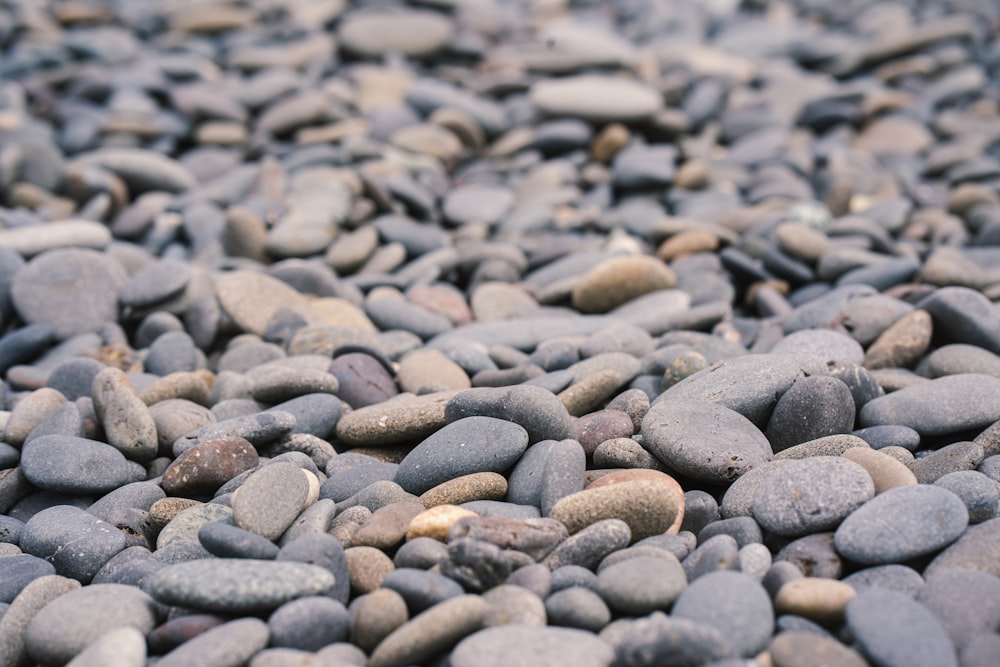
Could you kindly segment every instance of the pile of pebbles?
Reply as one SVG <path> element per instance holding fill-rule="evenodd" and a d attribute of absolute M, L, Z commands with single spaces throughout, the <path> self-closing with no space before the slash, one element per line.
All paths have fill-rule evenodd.
<path fill-rule="evenodd" d="M 0 0 L 0 408 L 0 665 L 92 667 L 356 666 L 995 667 L 1000 661 L 1000 13 L 996 1 L 647 0 Z"/>

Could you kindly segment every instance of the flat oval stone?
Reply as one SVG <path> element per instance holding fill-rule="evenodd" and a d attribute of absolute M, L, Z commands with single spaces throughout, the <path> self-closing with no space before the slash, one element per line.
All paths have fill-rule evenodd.
<path fill-rule="evenodd" d="M 665 557 L 641 556 L 625 560 L 601 569 L 598 575 L 597 591 L 614 612 L 630 616 L 641 616 L 657 610 L 668 609 L 687 585 L 687 577 L 681 564 L 673 554 L 667 551 Z"/>
<path fill-rule="evenodd" d="M 98 222 L 81 219 L 70 219 L 48 222 L 43 225 L 31 225 L 0 231 L 0 248 L 8 248 L 27 258 L 32 257 L 48 250 L 73 247 L 103 250 L 111 242 L 111 233 L 107 226 Z"/>
<path fill-rule="evenodd" d="M 644 445 L 669 467 L 695 479 L 717 483 L 729 483 L 754 467 L 770 460 L 772 455 L 770 443 L 750 420 L 723 405 L 707 401 L 672 398 L 655 402 L 643 420 L 641 429 Z"/>
<path fill-rule="evenodd" d="M 411 394 L 401 394 L 389 400 L 358 409 L 343 415 L 337 424 L 336 433 L 339 440 L 351 447 L 385 446 L 410 442 L 427 437 L 445 425 L 445 407 L 454 392 L 440 392 L 433 394 L 415 396 Z"/>
<path fill-rule="evenodd" d="M 663 106 L 662 98 L 653 88 L 640 82 L 616 77 L 593 75 L 582 75 L 560 79 L 544 79 L 531 86 L 530 95 L 531 102 L 545 115 L 565 117 L 576 117 L 597 123 L 641 121 L 653 117 Z"/>
<path fill-rule="evenodd" d="M 358 11 L 349 13 L 341 19 L 338 25 L 337 35 L 343 48 L 351 53 L 365 57 L 379 57 L 392 52 L 413 57 L 427 57 L 441 50 L 451 40 L 454 30 L 453 23 L 445 15 L 427 11 Z"/>
<path fill-rule="evenodd" d="M 0 603 L 9 603 L 32 581 L 43 576 L 55 574 L 55 568 L 50 562 L 29 554 L 20 554 L 0 558 Z"/>
<path fill-rule="evenodd" d="M 612 258 L 601 263 L 584 274 L 574 288 L 571 297 L 573 306 L 582 312 L 589 313 L 603 313 L 646 294 L 675 287 L 678 281 L 672 270 L 663 262 L 657 258 L 646 256 Z"/>
<path fill-rule="evenodd" d="M 233 437 L 208 440 L 186 450 L 171 462 L 163 474 L 161 482 L 162 489 L 173 496 L 194 496 L 211 493 L 237 475 L 256 466 L 259 458 L 256 451 L 250 443 L 242 438 Z"/>
<path fill-rule="evenodd" d="M 928 577 L 935 572 L 952 568 L 984 571 L 995 576 L 1000 576 L 1000 566 L 995 558 L 990 557 L 1000 548 L 1000 519 L 993 519 L 968 528 L 959 538 L 931 561 L 923 573 Z"/>
<path fill-rule="evenodd" d="M 774 619 L 774 614 L 770 597 L 761 584 L 746 574 L 729 571 L 717 571 L 700 577 L 687 586 L 675 602 L 671 613 L 673 617 L 702 623 L 717 628 L 726 638 L 736 654 L 746 657 L 754 656 L 766 647 L 772 634 Z"/>
<path fill-rule="evenodd" d="M 24 636 L 25 646 L 32 657 L 43 664 L 65 664 L 92 643 L 110 631 L 126 627 L 134 628 L 144 635 L 152 630 L 157 620 L 156 606 L 150 596 L 135 587 L 116 584 L 93 584 L 67 593 L 55 599 L 40 610 L 28 624 Z"/>
<path fill-rule="evenodd" d="M 76 334 L 97 331 L 107 322 L 118 320 L 118 291 L 125 282 L 127 276 L 119 264 L 104 254 L 85 249 L 58 249 L 39 254 L 14 275 L 10 285 L 10 293 L 15 309 L 27 323 L 50 325 L 59 339 L 66 339 Z"/>
<path fill-rule="evenodd" d="M 849 601 L 855 597 L 857 591 L 848 584 L 835 580 L 816 577 L 805 577 L 786 582 L 779 590 L 774 600 L 776 614 L 792 614 L 804 617 L 824 625 L 833 626 L 842 623 L 845 608 Z"/>
<path fill-rule="evenodd" d="M 231 501 L 234 522 L 239 527 L 272 540 L 277 540 L 288 528 L 304 509 L 318 498 L 319 484 L 312 474 L 292 463 L 275 461 L 258 469 L 234 492 Z"/>
<path fill-rule="evenodd" d="M 543 562 L 552 570 L 567 565 L 576 565 L 591 569 L 595 568 L 607 555 L 624 548 L 631 542 L 631 531 L 627 523 L 619 519 L 613 518 L 599 521 L 588 526 L 559 543 L 548 555 Z"/>
<path fill-rule="evenodd" d="M 618 639 L 615 651 L 616 660 L 614 664 L 624 667 L 647 667 L 660 664 L 703 665 L 723 660 L 734 656 L 734 648 L 720 630 L 709 624 L 667 615 L 658 611 L 648 616 L 631 622 L 626 626 Z"/>
<path fill-rule="evenodd" d="M 195 177 L 187 168 L 175 160 L 156 151 L 122 147 L 104 147 L 76 157 L 76 163 L 83 165 L 100 167 L 115 174 L 125 182 L 134 195 L 150 190 L 173 192 L 182 192 L 194 187 L 196 183 Z"/>
<path fill-rule="evenodd" d="M 248 332 L 263 336 L 266 332 L 268 324 L 279 309 L 286 308 L 298 312 L 305 310 L 305 297 L 293 288 L 281 281 L 259 272 L 249 271 L 238 271 L 225 274 L 217 279 L 215 285 L 220 305 L 239 327 Z"/>
<path fill-rule="evenodd" d="M 958 663 L 955 648 L 940 623 L 928 609 L 907 596 L 893 591 L 873 589 L 861 593 L 848 604 L 846 610 L 846 627 L 857 642 L 863 654 L 876 664 L 921 667 L 957 667 Z"/>
<path fill-rule="evenodd" d="M 823 664 L 832 667 L 864 667 L 868 664 L 858 653 L 846 647 L 835 640 L 808 631 L 787 631 L 777 635 L 767 649 L 776 667 L 809 667 L 815 664 Z"/>
<path fill-rule="evenodd" d="M 208 612 L 224 614 L 250 614 L 268 612 L 291 600 L 312 595 L 324 595 L 334 587 L 334 576 L 327 570 L 316 565 L 286 561 L 270 561 L 246 559 L 224 559 L 214 558 L 194 560 L 171 565 L 151 575 L 144 583 L 144 589 L 159 602 Z"/>
<path fill-rule="evenodd" d="M 968 511 L 960 498 L 946 489 L 930 485 L 911 485 L 890 489 L 872 499 L 856 510 L 842 522 L 835 535 L 835 544 L 838 552 L 848 559 L 865 564 L 897 563 L 934 552 L 950 544 L 960 537 L 968 524 Z"/>
<path fill-rule="evenodd" d="M 449 424 L 425 440 L 410 452 L 401 462 L 395 477 L 396 483 L 411 493 L 421 494 L 438 485 L 455 477 L 478 472 L 503 472 L 512 466 L 528 447 L 528 435 L 524 428 L 512 422 L 488 417 L 468 417 Z"/>
<path fill-rule="evenodd" d="M 104 443 L 74 436 L 48 435 L 34 438 L 24 446 L 21 459 L 21 467 L 26 478 L 38 488 L 70 494 L 106 493 L 129 483 L 145 479 L 145 472 L 142 466 L 127 460 L 123 454 L 113 447 Z"/>
<path fill-rule="evenodd" d="M 844 382 L 829 376 L 809 376 L 798 379 L 778 400 L 767 425 L 766 434 L 776 453 L 798 444 L 826 436 L 850 432 L 854 424 L 856 408 L 850 390 Z"/>
<path fill-rule="evenodd" d="M 606 667 L 612 664 L 614 656 L 612 648 L 605 642 L 588 632 L 569 628 L 506 625 L 482 630 L 467 637 L 458 644 L 450 656 L 453 667 L 499 667 L 503 665 L 516 664 L 525 667 L 560 667 L 572 665 L 582 667 Z"/>
<path fill-rule="evenodd" d="M 192 665 L 218 665 L 239 662 L 245 663 L 268 645 L 269 633 L 267 624 L 257 618 L 243 618 L 224 623 L 208 629 L 185 642 L 158 660 L 158 664 L 164 667 L 182 667 Z"/>
<path fill-rule="evenodd" d="M 833 529 L 846 517 L 874 496 L 874 483 L 863 467 L 851 461 L 838 457 L 819 456 L 793 461 L 781 468 L 781 474 L 773 476 L 767 485 L 760 488 L 754 496 L 752 511 L 754 517 L 764 529 L 780 535 L 797 536 Z"/>
<path fill-rule="evenodd" d="M 672 525 L 680 510 L 678 496 L 673 488 L 658 480 L 635 479 L 587 489 L 564 497 L 553 506 L 548 516 L 563 523 L 571 534 L 576 533 L 586 527 L 602 520 L 618 518 L 629 526 L 634 541 L 653 535 L 665 533 Z"/>
<path fill-rule="evenodd" d="M 577 438 L 574 423 L 564 404 L 551 392 L 541 388 L 528 385 L 519 385 L 511 387 L 468 389 L 457 394 L 450 399 L 445 409 L 445 418 L 449 422 L 472 416 L 492 417 L 517 423 L 527 431 L 530 444 L 545 440 L 560 440 Z"/>
<path fill-rule="evenodd" d="M 480 596 L 462 595 L 442 602 L 410 620 L 387 636 L 373 651 L 368 662 L 369 667 L 401 667 L 426 660 L 435 654 L 450 647 L 463 638 L 481 628 L 489 606 Z"/>
<path fill-rule="evenodd" d="M 864 427 L 893 424 L 907 426 L 917 431 L 923 436 L 935 436 L 986 427 L 1000 419 L 1000 379 L 983 374 L 969 373 L 942 377 L 901 389 L 870 401 L 860 410 L 860 425 Z"/>
<path fill-rule="evenodd" d="M 91 393 L 95 412 L 103 427 L 109 443 L 130 459 L 145 462 L 155 457 L 158 450 L 158 439 L 154 420 L 146 404 L 140 399 L 131 386 L 124 372 L 116 368 L 106 367 L 95 376 L 92 386 Z"/>
<path fill-rule="evenodd" d="M 515 193 L 507 187 L 495 185 L 473 183 L 455 188 L 448 193 L 443 203 L 442 209 L 446 218 L 454 224 L 461 225 L 477 222 L 488 224 L 494 224 L 503 219 L 515 202 Z"/>

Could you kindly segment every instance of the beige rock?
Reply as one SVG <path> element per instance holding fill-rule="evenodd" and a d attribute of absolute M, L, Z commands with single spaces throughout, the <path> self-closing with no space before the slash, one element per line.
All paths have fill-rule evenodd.
<path fill-rule="evenodd" d="M 447 543 L 449 531 L 454 524 L 459 520 L 466 517 L 474 517 L 478 516 L 475 512 L 450 504 L 440 504 L 432 507 L 416 515 L 410 522 L 406 532 L 406 540 L 411 540 L 420 537 L 429 537 Z"/>

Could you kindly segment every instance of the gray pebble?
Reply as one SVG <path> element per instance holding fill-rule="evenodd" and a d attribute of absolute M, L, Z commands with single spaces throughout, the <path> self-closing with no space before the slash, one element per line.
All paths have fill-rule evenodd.
<path fill-rule="evenodd" d="M 888 590 L 870 590 L 861 593 L 847 604 L 845 618 L 847 628 L 858 643 L 863 654 L 877 664 L 896 666 L 956 667 L 958 663 L 955 648 L 941 624 L 927 608 L 905 595 Z"/>
<path fill-rule="evenodd" d="M 21 548 L 27 553 L 50 561 L 58 574 L 88 583 L 108 560 L 126 547 L 126 540 L 123 534 L 114 526 L 76 507 L 61 505 L 39 511 L 25 524 L 21 538 Z"/>

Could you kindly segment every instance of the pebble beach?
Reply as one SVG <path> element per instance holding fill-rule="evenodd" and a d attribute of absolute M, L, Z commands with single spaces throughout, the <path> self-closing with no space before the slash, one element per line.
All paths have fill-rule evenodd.
<path fill-rule="evenodd" d="M 984 0 L 0 0 L 0 667 L 998 667 L 1000 647 L 1000 4 Z"/>

